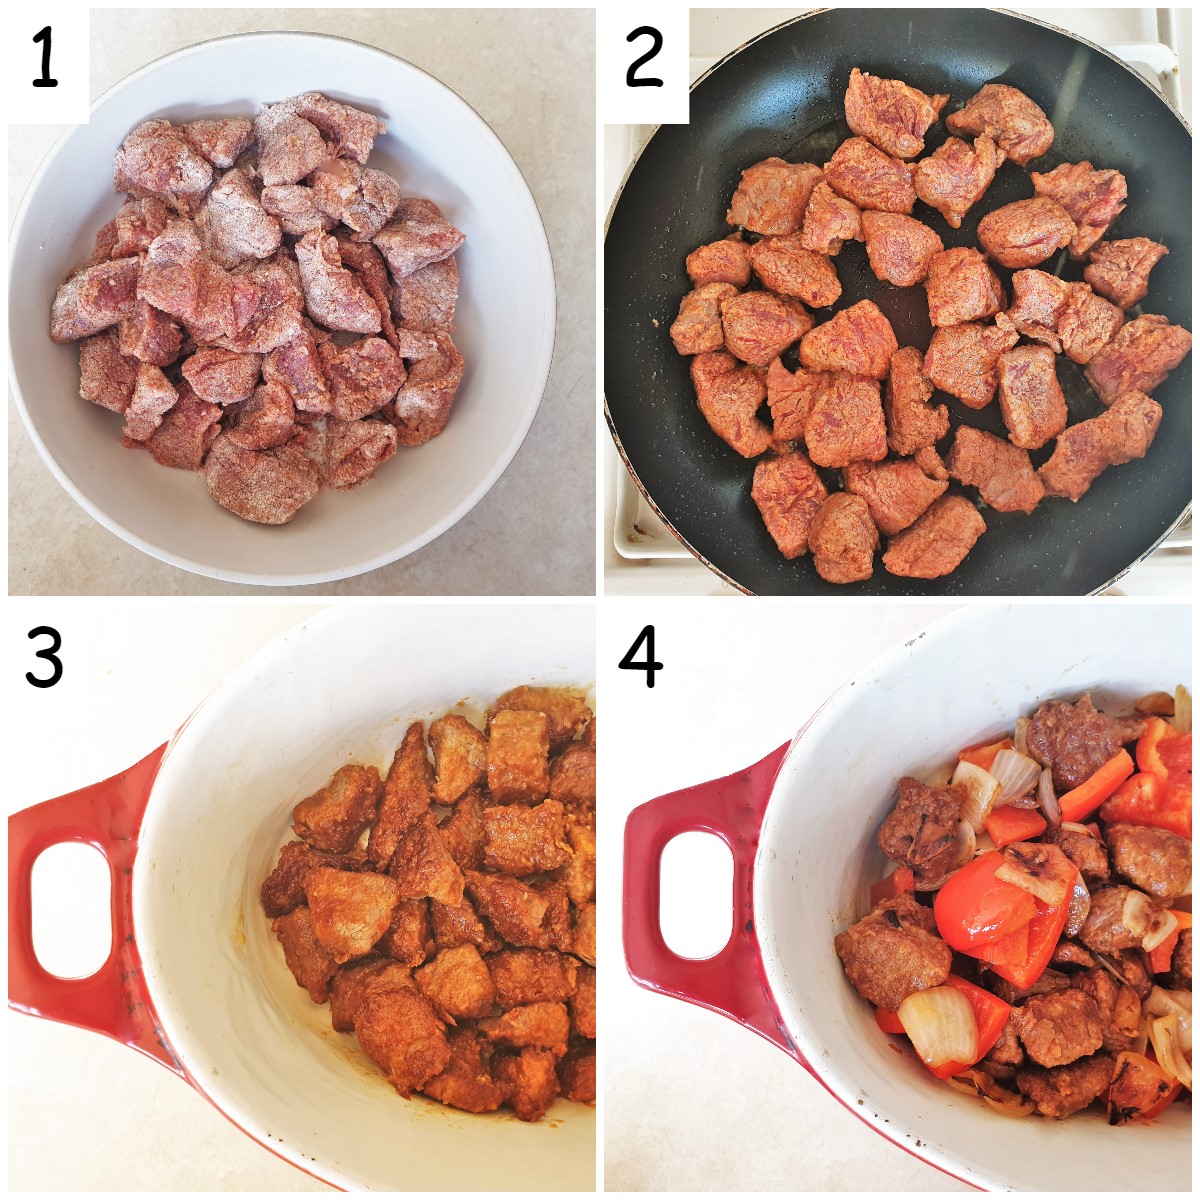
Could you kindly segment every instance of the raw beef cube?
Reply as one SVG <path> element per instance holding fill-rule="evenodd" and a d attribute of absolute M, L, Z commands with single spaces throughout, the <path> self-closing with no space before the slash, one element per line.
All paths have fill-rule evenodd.
<path fill-rule="evenodd" d="M 1171 325 L 1165 316 L 1143 315 L 1124 325 L 1110 342 L 1094 356 L 1085 371 L 1085 377 L 1103 403 L 1109 404 L 1128 391 L 1139 391 L 1147 394 L 1167 379 L 1168 373 L 1179 365 L 1190 351 L 1191 335 L 1185 328 Z"/>
<path fill-rule="evenodd" d="M 181 349 L 183 337 L 182 330 L 165 313 L 139 299 L 135 305 L 132 313 L 120 322 L 119 331 L 120 348 L 122 353 L 159 367 L 167 366 L 175 362 Z"/>
<path fill-rule="evenodd" d="M 113 252 L 116 248 L 119 236 L 116 219 L 105 224 L 98 232 L 94 241 L 92 254 L 84 265 L 84 269 L 107 261 L 116 256 Z"/>
<path fill-rule="evenodd" d="M 262 374 L 265 381 L 278 383 L 285 387 L 297 410 L 318 415 L 328 414 L 332 406 L 332 398 L 324 376 L 317 342 L 311 325 L 305 321 L 293 339 L 269 352 L 262 361 Z"/>
<path fill-rule="evenodd" d="M 371 478 L 378 467 L 395 455 L 398 445 L 395 430 L 385 422 L 374 420 L 342 421 L 331 417 L 326 425 L 322 462 L 322 476 L 325 483 L 337 490 L 348 490 L 358 486 Z"/>
<path fill-rule="evenodd" d="M 913 180 L 915 192 L 920 199 L 940 212 L 952 228 L 959 228 L 965 215 L 982 197 L 994 178 L 996 171 L 1005 159 L 1004 151 L 999 151 L 990 137 L 985 134 L 974 139 L 973 146 L 955 137 L 949 138 L 930 155 L 917 163 Z"/>
<path fill-rule="evenodd" d="M 844 102 L 847 122 L 854 133 L 867 138 L 885 153 L 903 159 L 914 158 L 923 152 L 925 135 L 949 100 L 949 96 L 942 94 L 931 97 L 902 81 L 869 75 L 854 67 L 851 72 Z"/>
<path fill-rule="evenodd" d="M 318 850 L 346 854 L 357 846 L 360 836 L 374 818 L 382 784 L 378 772 L 374 767 L 349 764 L 338 770 L 325 786 L 296 805 L 293 811 L 293 829 L 299 837 Z"/>
<path fill-rule="evenodd" d="M 432 263 L 446 258 L 455 253 L 465 241 L 465 234 L 446 220 L 436 205 L 429 201 L 406 198 L 399 202 L 393 219 L 378 232 L 372 240 L 387 262 L 394 279 L 398 280 Z"/>
<path fill-rule="evenodd" d="M 182 363 L 181 372 L 202 399 L 222 406 L 240 403 L 252 395 L 257 384 L 263 361 L 262 356 L 255 354 L 242 354 L 214 347 L 205 347 L 197 350 Z"/>
<path fill-rule="evenodd" d="M 356 1034 L 361 1047 L 369 1058 L 378 1065 L 394 1088 L 406 1098 L 440 1073 L 450 1061 L 451 1053 L 444 1031 L 445 1025 L 436 1015 L 428 1000 L 415 990 L 397 989 L 370 996 L 361 1006 L 355 1018 Z"/>
<path fill-rule="evenodd" d="M 331 341 L 319 343 L 318 350 L 321 366 L 332 396 L 332 416 L 341 421 L 355 421 L 380 410 L 395 396 L 405 377 L 403 361 L 393 348 L 382 338 L 370 336 L 342 347 Z"/>
<path fill-rule="evenodd" d="M 873 572 L 873 558 L 879 542 L 878 532 L 861 497 L 847 493 L 835 493 L 825 500 L 815 514 L 808 538 L 816 572 L 829 583 L 846 584 L 869 579 Z"/>
<path fill-rule="evenodd" d="M 124 258 L 91 266 L 74 274 L 59 287 L 51 310 L 50 335 L 55 342 L 64 343 L 79 340 L 107 329 L 133 313 L 137 297 L 140 265 L 137 258 Z"/>
<path fill-rule="evenodd" d="M 959 566 L 977 540 L 987 530 L 984 520 L 971 502 L 962 496 L 947 495 L 935 502 L 917 522 L 891 540 L 883 558 L 884 566 L 890 573 L 908 578 L 935 579 L 949 574 Z"/>
<path fill-rule="evenodd" d="M 194 210 L 208 191 L 213 181 L 212 165 L 193 149 L 181 130 L 162 117 L 143 122 L 131 132 L 118 150 L 114 160 L 115 191 L 126 191 L 138 195 L 148 193 L 166 202 L 183 216 Z"/>
<path fill-rule="evenodd" d="M 348 872 L 322 867 L 309 872 L 304 882 L 314 936 L 339 964 L 367 954 L 387 929 L 399 897 L 399 887 L 391 878 L 369 872 Z"/>
<path fill-rule="evenodd" d="M 916 199 L 912 181 L 915 166 L 884 153 L 864 138 L 854 137 L 842 143 L 825 166 L 824 181 L 839 195 L 853 202 L 859 208 L 910 215 Z"/>
<path fill-rule="evenodd" d="M 503 805 L 515 801 L 525 803 L 541 801 L 549 792 L 549 718 L 542 712 L 509 710 L 498 711 L 490 722 L 487 757 L 488 788 L 493 798 Z"/>
<path fill-rule="evenodd" d="M 744 170 L 727 214 L 727 225 L 743 227 L 759 234 L 781 235 L 799 231 L 811 192 L 821 177 L 821 168 L 809 163 L 791 164 L 773 156 Z"/>
<path fill-rule="evenodd" d="M 483 733 L 463 717 L 456 714 L 449 714 L 431 723 L 429 737 L 433 751 L 435 768 L 434 799 L 439 804 L 449 806 L 457 802 L 467 790 L 479 784 L 485 778 L 487 766 L 487 739 Z"/>
<path fill-rule="evenodd" d="M 286 184 L 264 188 L 259 199 L 264 211 L 278 219 L 283 233 L 299 237 L 314 231 L 324 232 L 333 228 L 337 221 L 319 208 L 312 188 L 298 184 Z"/>
<path fill-rule="evenodd" d="M 831 319 L 805 335 L 800 348 L 801 363 L 807 370 L 845 372 L 881 380 L 888 375 L 892 356 L 899 347 L 890 322 L 874 302 L 864 300 L 835 314 Z"/>
<path fill-rule="evenodd" d="M 811 461 L 821 467 L 844 467 L 854 461 L 879 461 L 887 456 L 886 428 L 878 379 L 838 372 L 829 386 L 819 393 L 812 407 L 805 429 L 805 441 Z"/>
<path fill-rule="evenodd" d="M 721 317 L 725 348 L 736 357 L 753 366 L 766 366 L 782 352 L 801 338 L 813 327 L 812 318 L 798 301 L 763 291 L 753 291 L 727 297 L 721 301 Z"/>
<path fill-rule="evenodd" d="M 793 559 L 807 552 L 809 531 L 816 510 L 828 494 L 826 487 L 808 459 L 798 451 L 762 461 L 755 468 L 751 495 L 761 514 L 768 531 L 785 558 Z"/>
<path fill-rule="evenodd" d="M 1031 513 L 1046 492 L 1032 465 L 1028 452 L 988 433 L 966 426 L 956 428 L 954 441 L 947 462 L 950 475 L 962 484 L 977 487 L 984 502 L 997 511 Z"/>
<path fill-rule="evenodd" d="M 138 368 L 133 395 L 125 412 L 126 422 L 123 430 L 124 436 L 136 442 L 146 441 L 159 426 L 165 414 L 178 400 L 178 392 L 158 367 L 143 362 Z"/>
<path fill-rule="evenodd" d="M 451 332 L 455 326 L 455 315 L 459 283 L 459 275 L 455 259 L 451 257 L 431 264 L 397 281 L 394 288 L 392 309 L 395 320 L 414 330 L 433 332 L 438 331 Z"/>
<path fill-rule="evenodd" d="M 948 411 L 945 405 L 930 406 L 929 402 L 935 389 L 924 374 L 923 357 L 916 347 L 903 347 L 893 354 L 887 383 L 884 405 L 889 447 L 899 455 L 907 456 L 931 446 L 948 432 L 949 425 Z"/>
<path fill-rule="evenodd" d="M 750 278 L 749 248 L 740 235 L 735 233 L 724 239 L 699 247 L 687 256 L 685 265 L 687 272 L 695 286 L 719 282 L 728 283 L 740 289 L 746 287 Z"/>
<path fill-rule="evenodd" d="M 179 127 L 180 132 L 191 147 L 214 166 L 220 169 L 230 169 L 254 140 L 253 122 L 242 117 L 210 120 L 205 119 L 189 122 Z"/>
<path fill-rule="evenodd" d="M 297 981 L 308 993 L 313 1003 L 322 1004 L 329 998 L 329 983 L 337 968 L 337 962 L 315 937 L 308 907 L 298 907 L 288 914 L 274 919 L 271 927 L 282 945 L 287 966 Z"/>
<path fill-rule="evenodd" d="M 385 133 L 388 129 L 382 120 L 367 112 L 327 97 L 318 92 L 307 92 L 282 102 L 286 107 L 314 125 L 333 143 L 338 156 L 351 158 L 362 164 L 366 163 L 377 137 Z"/>
<path fill-rule="evenodd" d="M 369 334 L 381 332 L 382 322 L 378 308 L 361 281 L 355 274 L 343 266 L 335 238 L 314 231 L 304 236 L 295 247 L 304 293 L 310 316 L 329 328 Z"/>
<path fill-rule="evenodd" d="M 287 391 L 280 384 L 268 383 L 258 387 L 249 399 L 230 409 L 227 430 L 229 438 L 238 445 L 253 450 L 264 450 L 285 445 L 296 433 L 295 410 Z"/>
<path fill-rule="evenodd" d="M 365 168 L 350 160 L 332 159 L 321 164 L 310 179 L 316 205 L 324 212 L 349 228 L 357 240 L 368 241 L 376 235 L 393 216 L 402 198 L 400 186 L 387 173 L 371 168 Z"/>
<path fill-rule="evenodd" d="M 383 257 L 373 245 L 364 241 L 357 241 L 340 232 L 336 236 L 343 266 L 355 273 L 374 302 L 380 315 L 383 335 L 389 344 L 399 352 L 401 348 L 392 317 L 393 288 Z"/>
<path fill-rule="evenodd" d="M 156 198 L 137 199 L 132 197 L 125 202 L 115 219 L 117 238 L 112 248 L 111 258 L 129 257 L 145 252 L 156 238 L 164 232 L 172 219 L 172 215 L 166 204 Z"/>
<path fill-rule="evenodd" d="M 910 526 L 947 490 L 947 483 L 929 478 L 911 458 L 882 463 L 853 462 L 844 469 L 845 489 L 865 500 L 872 520 L 881 533 L 891 536 Z"/>
<path fill-rule="evenodd" d="M 161 424 L 142 444 L 160 465 L 186 470 L 199 471 L 212 444 L 220 432 L 221 408 L 199 398 L 185 381 L 179 387 L 179 399 L 163 418 Z"/>
<path fill-rule="evenodd" d="M 275 111 L 282 106 L 265 107 L 254 122 L 259 148 L 258 170 L 263 186 L 269 187 L 299 183 L 329 157 L 329 149 L 316 126 L 296 115 L 281 115 Z"/>
<path fill-rule="evenodd" d="M 494 1005 L 495 989 L 488 968 L 474 945 L 465 944 L 454 948 L 442 950 L 433 961 L 415 971 L 414 978 L 422 993 L 429 999 L 437 1013 L 445 1019 L 486 1017 Z"/>
<path fill-rule="evenodd" d="M 212 445 L 205 463 L 206 483 L 214 500 L 240 517 L 265 524 L 282 524 L 291 520 L 299 509 L 316 495 L 321 485 L 317 469 L 300 448 L 292 444 L 265 451 L 252 451 L 238 445 L 224 432 Z"/>
<path fill-rule="evenodd" d="M 1068 415 L 1064 396 L 1057 379 L 1054 353 L 1046 346 L 1023 346 L 1006 352 L 998 359 L 999 377 L 1000 409 L 1014 446 L 1029 450 L 1037 450 L 1065 428 Z"/>
<path fill-rule="evenodd" d="M 85 339 L 80 345 L 80 397 L 114 412 L 124 413 L 132 400 L 139 367 L 137 360 L 123 354 L 120 350 L 117 332 L 113 330 Z"/>
<path fill-rule="evenodd" d="M 442 432 L 449 419 L 451 409 L 465 369 L 464 360 L 448 335 L 439 332 L 434 335 L 435 351 L 409 363 L 409 372 L 384 415 L 396 428 L 400 444 L 406 446 L 422 445 Z"/>
<path fill-rule="evenodd" d="M 1002 353 L 1017 345 L 1019 334 L 1004 314 L 998 314 L 995 325 L 986 326 L 975 322 L 935 329 L 924 363 L 924 373 L 935 387 L 958 398 L 971 408 L 982 409 L 992 401 L 998 385 L 997 360 Z"/>
<path fill-rule="evenodd" d="M 423 723 L 417 720 L 409 725 L 394 757 L 386 778 L 377 816 L 367 846 L 368 857 L 377 868 L 386 869 L 392 859 L 401 837 L 422 816 L 428 813 L 431 800 L 431 775 L 426 749 Z"/>
<path fill-rule="evenodd" d="M 255 299 L 244 324 L 235 334 L 215 339 L 219 346 L 242 353 L 265 354 L 292 341 L 299 335 L 304 323 L 304 297 L 298 281 L 293 277 L 294 263 L 277 255 L 272 259 L 245 265 L 233 276 L 234 284 L 253 288 Z"/>
<path fill-rule="evenodd" d="M 864 240 L 860 210 L 853 202 L 838 195 L 822 180 L 813 188 L 804 212 L 800 244 L 807 249 L 832 256 L 839 254 L 845 240 Z"/>
<path fill-rule="evenodd" d="M 281 226 L 277 219 L 264 211 L 248 173 L 236 168 L 225 173 L 212 188 L 196 215 L 196 223 L 206 250 L 215 263 L 226 269 L 231 269 L 248 260 L 267 258 L 275 252 L 281 242 Z"/>

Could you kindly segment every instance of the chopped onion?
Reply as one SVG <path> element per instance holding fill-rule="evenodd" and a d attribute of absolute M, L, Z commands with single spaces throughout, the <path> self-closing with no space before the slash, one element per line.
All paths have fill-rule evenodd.
<path fill-rule="evenodd" d="M 978 1030 L 973 1010 L 966 996 L 954 986 L 939 986 L 910 994 L 899 1006 L 897 1014 L 919 1057 L 930 1067 L 938 1067 L 950 1062 L 974 1063 L 978 1057 Z"/>
<path fill-rule="evenodd" d="M 1151 715 L 1169 718 L 1173 718 L 1175 711 L 1175 700 L 1173 694 L 1157 691 L 1141 696 L 1134 704 L 1135 711 L 1141 715 Z"/>
<path fill-rule="evenodd" d="M 1060 826 L 1061 830 L 1075 832 L 1086 836 L 1095 838 L 1096 834 L 1095 830 L 1083 824 L 1076 822 L 1062 822 Z"/>
<path fill-rule="evenodd" d="M 1001 806 L 1016 798 L 1024 795 L 1037 785 L 1042 769 L 1036 762 L 1014 749 L 1004 749 L 998 753 L 989 772 L 1000 785 L 999 795 L 995 801 L 995 807 Z"/>
<path fill-rule="evenodd" d="M 1181 1042 L 1180 1023 L 1178 1015 L 1154 1018 L 1149 1023 L 1149 1040 L 1160 1068 L 1173 1081 L 1177 1080 L 1190 1091 L 1192 1087 L 1191 1065 L 1183 1050 Z"/>
<path fill-rule="evenodd" d="M 1142 940 L 1142 948 L 1148 952 L 1152 951 L 1164 942 L 1178 927 L 1178 920 L 1170 910 L 1156 908 L 1152 914 L 1145 934 Z"/>
<path fill-rule="evenodd" d="M 1077 937 L 1082 929 L 1090 912 L 1090 894 L 1080 877 L 1076 882 L 1073 890 L 1064 931 L 1064 936 L 1071 938 Z"/>
<path fill-rule="evenodd" d="M 975 856 L 977 856 L 994 851 L 998 849 L 990 834 L 985 831 L 981 834 L 977 835 L 975 841 Z"/>
<path fill-rule="evenodd" d="M 1192 1015 L 1192 991 L 1184 989 L 1174 990 L 1161 988 L 1155 985 L 1143 1003 L 1143 1013 L 1150 1018 L 1172 1016 L 1178 1016 L 1180 1024 L 1181 1044 L 1185 1053 L 1190 1057 L 1192 1052 L 1191 1021 Z"/>
<path fill-rule="evenodd" d="M 1031 719 L 1026 717 L 1019 717 L 1016 722 L 1014 737 L 1014 750 L 1023 755 L 1028 756 L 1027 737 L 1028 731 L 1031 724 Z"/>
<path fill-rule="evenodd" d="M 980 1070 L 969 1070 L 945 1081 L 956 1091 L 968 1095 L 981 1097 L 992 1108 L 1003 1115 L 1019 1117 L 1030 1115 L 1035 1109 L 1033 1102 L 1025 1097 L 1001 1087 L 988 1075 Z"/>
<path fill-rule="evenodd" d="M 1058 847 L 1050 844 L 1018 842 L 1008 845 L 1003 852 L 1003 861 L 995 873 L 995 878 L 1018 886 L 1050 905 L 1058 906 L 1066 900 L 1076 875 L 1076 870 Z"/>
<path fill-rule="evenodd" d="M 1159 1065 L 1144 1055 L 1122 1051 L 1117 1057 L 1112 1080 L 1108 1094 L 1108 1120 L 1110 1125 L 1118 1125 L 1142 1116 L 1153 1109 L 1170 1091 L 1170 1081 Z"/>
<path fill-rule="evenodd" d="M 1192 713 L 1192 704 L 1190 692 L 1182 685 L 1178 685 L 1175 690 L 1175 711 L 1173 722 L 1178 733 L 1187 734 L 1191 732 L 1192 723 L 1191 719 Z"/>
<path fill-rule="evenodd" d="M 962 759 L 955 768 L 951 783 L 962 787 L 966 796 L 962 816 L 977 834 L 983 831 L 985 821 L 995 804 L 1000 791 L 1000 784 L 992 774 L 980 767 Z"/>
<path fill-rule="evenodd" d="M 1130 888 L 1123 906 L 1121 923 L 1131 933 L 1140 938 L 1144 935 L 1150 926 L 1154 906 L 1146 895 Z"/>
<path fill-rule="evenodd" d="M 922 877 L 918 880 L 917 890 L 924 892 L 934 892 L 940 889 L 956 871 L 974 858 L 976 850 L 976 839 L 974 831 L 969 822 L 964 819 L 958 822 L 957 841 L 958 848 L 954 862 L 943 876 L 935 880 Z"/>
<path fill-rule="evenodd" d="M 1050 826 L 1057 827 L 1061 822 L 1061 810 L 1055 794 L 1051 768 L 1046 768 L 1040 774 L 1037 794 L 1039 805 Z"/>

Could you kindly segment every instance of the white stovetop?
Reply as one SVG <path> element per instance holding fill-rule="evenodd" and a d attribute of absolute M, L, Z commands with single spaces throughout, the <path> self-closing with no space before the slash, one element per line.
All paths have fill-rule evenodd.
<path fill-rule="evenodd" d="M 693 558 L 659 521 L 631 481 L 609 437 L 604 437 L 604 590 L 606 594 L 703 595 L 735 595 L 740 594 Z M 1179 56 L 1178 108 L 1191 122 L 1191 9 L 1096 9 L 1013 6 L 1014 11 L 1034 16 L 1110 48 L 1170 41 Z M 725 54 L 761 32 L 792 16 L 796 10 L 750 8 L 691 10 L 691 76 L 694 80 Z M 1113 595 L 1188 595 L 1191 591 L 1191 522 L 1166 545 L 1120 581 Z M 646 126 L 605 126 L 604 177 L 606 199 L 610 204 L 632 159 L 653 129 Z"/>

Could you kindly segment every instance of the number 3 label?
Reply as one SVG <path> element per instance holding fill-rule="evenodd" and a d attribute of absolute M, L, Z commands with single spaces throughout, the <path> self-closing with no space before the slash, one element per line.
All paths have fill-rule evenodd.
<path fill-rule="evenodd" d="M 29 631 L 28 635 L 30 639 L 49 637 L 51 645 L 35 651 L 35 657 L 46 660 L 51 666 L 50 676 L 38 676 L 26 671 L 26 679 L 32 686 L 43 689 L 53 687 L 61 680 L 63 673 L 63 665 L 58 653 L 62 646 L 61 634 L 55 628 L 47 626 L 39 626 Z"/>

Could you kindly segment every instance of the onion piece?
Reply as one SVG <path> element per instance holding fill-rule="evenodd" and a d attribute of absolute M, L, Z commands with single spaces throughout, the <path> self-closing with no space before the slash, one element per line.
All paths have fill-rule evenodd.
<path fill-rule="evenodd" d="M 1134 889 L 1130 889 L 1126 897 L 1122 911 L 1121 923 L 1131 933 L 1140 938 L 1145 934 L 1150 925 L 1153 905 L 1149 898 L 1142 893 Z"/>
<path fill-rule="evenodd" d="M 1019 717 L 1016 722 L 1014 737 L 1014 749 L 1019 753 L 1028 757 L 1027 736 L 1031 723 L 1031 719 L 1027 717 Z"/>
<path fill-rule="evenodd" d="M 1149 1023 L 1149 1040 L 1160 1068 L 1172 1081 L 1177 1081 L 1190 1091 L 1192 1087 L 1191 1065 L 1183 1050 L 1181 1042 L 1180 1023 L 1178 1015 L 1154 1018 Z"/>
<path fill-rule="evenodd" d="M 1000 791 L 1000 784 L 992 774 L 980 767 L 965 760 L 960 760 L 950 782 L 962 788 L 966 796 L 962 812 L 963 819 L 968 821 L 976 834 L 982 832 L 986 819 L 995 804 Z"/>
<path fill-rule="evenodd" d="M 958 849 L 953 863 L 944 875 L 935 880 L 920 878 L 917 890 L 923 892 L 934 892 L 940 889 L 956 871 L 974 858 L 976 851 L 976 836 L 969 822 L 964 819 L 959 822 L 957 832 Z"/>
<path fill-rule="evenodd" d="M 1061 810 L 1054 789 L 1051 768 L 1046 768 L 1041 772 L 1037 793 L 1039 806 L 1051 827 L 1058 827 L 1061 822 Z"/>
<path fill-rule="evenodd" d="M 990 834 L 985 831 L 981 834 L 977 835 L 975 841 L 975 856 L 977 857 L 983 854 L 995 851 L 998 849 Z"/>
<path fill-rule="evenodd" d="M 897 1014 L 919 1057 L 930 1067 L 940 1067 L 949 1062 L 974 1063 L 978 1057 L 978 1028 L 972 1007 L 966 996 L 954 986 L 943 985 L 912 993 L 899 1006 Z"/>
<path fill-rule="evenodd" d="M 1074 938 L 1078 936 L 1084 925 L 1090 912 L 1090 895 L 1081 878 L 1078 878 L 1073 889 L 1064 930 L 1064 936 L 1068 938 Z"/>
<path fill-rule="evenodd" d="M 1152 951 L 1165 941 L 1178 927 L 1178 920 L 1170 910 L 1156 908 L 1152 914 L 1145 934 L 1142 940 L 1142 948 L 1148 952 Z"/>
<path fill-rule="evenodd" d="M 990 769 L 990 773 L 1000 785 L 999 795 L 995 801 L 994 806 L 999 807 L 1016 798 L 1023 796 L 1038 784 L 1042 768 L 1030 758 L 1014 749 L 1004 749 L 998 753 Z"/>
<path fill-rule="evenodd" d="M 1060 828 L 1065 831 L 1070 831 L 1094 838 L 1097 836 L 1095 830 L 1083 824 L 1076 822 L 1062 822 Z"/>
<path fill-rule="evenodd" d="M 1181 1044 L 1186 1055 L 1190 1058 L 1192 1051 L 1191 1025 L 1192 1017 L 1192 992 L 1185 989 L 1165 989 L 1155 985 L 1143 1003 L 1143 1012 L 1146 1017 L 1151 1018 L 1170 1016 L 1178 1016 L 1180 1024 Z"/>
<path fill-rule="evenodd" d="M 1117 1055 L 1112 1082 L 1108 1094 L 1108 1121 L 1110 1125 L 1119 1125 L 1150 1112 L 1170 1090 L 1170 1081 L 1160 1066 L 1144 1055 L 1130 1052 L 1122 1052 Z"/>
<path fill-rule="evenodd" d="M 1048 904 L 1058 906 L 1066 900 L 1077 876 L 1077 870 L 1058 847 L 1052 844 L 1017 842 L 1004 847 L 1002 864 L 996 869 L 995 878 L 1018 886 Z"/>
<path fill-rule="evenodd" d="M 1192 702 L 1190 692 L 1182 685 L 1178 685 L 1175 690 L 1175 711 L 1173 722 L 1178 733 L 1187 734 L 1191 732 L 1192 726 Z"/>
<path fill-rule="evenodd" d="M 1004 1115 L 1018 1117 L 1031 1115 L 1035 1108 L 1033 1102 L 1027 1098 L 1000 1086 L 988 1075 L 980 1070 L 969 1070 L 945 1080 L 954 1090 L 966 1095 L 980 1097 L 994 1110 Z"/>

